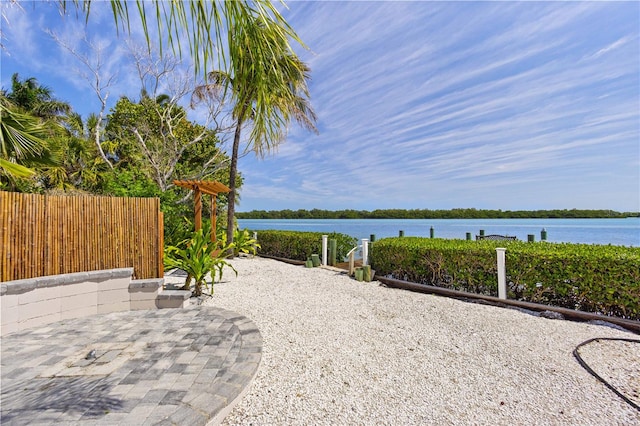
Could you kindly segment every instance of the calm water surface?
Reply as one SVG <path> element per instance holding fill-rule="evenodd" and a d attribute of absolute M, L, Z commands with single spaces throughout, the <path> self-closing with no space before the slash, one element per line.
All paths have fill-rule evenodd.
<path fill-rule="evenodd" d="M 285 219 L 238 219 L 240 229 L 263 230 L 284 230 L 322 232 L 336 232 L 346 234 L 360 239 L 369 238 L 372 233 L 377 239 L 398 236 L 400 230 L 404 231 L 404 236 L 414 236 L 429 237 L 432 226 L 436 238 L 465 239 L 467 231 L 471 233 L 473 238 L 483 229 L 487 235 L 494 234 L 515 236 L 520 240 L 527 241 L 527 236 L 531 234 L 535 236 L 535 241 L 540 241 L 542 228 L 547 231 L 547 241 L 554 242 L 597 244 L 609 244 L 625 246 L 640 246 L 640 218 L 628 218 L 624 219 L 414 219 L 410 220 L 400 219 L 300 219 L 293 220 Z"/>

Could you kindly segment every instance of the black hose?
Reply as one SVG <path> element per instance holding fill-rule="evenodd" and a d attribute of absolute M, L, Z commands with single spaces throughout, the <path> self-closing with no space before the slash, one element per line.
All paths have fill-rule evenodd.
<path fill-rule="evenodd" d="M 640 343 L 640 340 L 635 339 L 617 338 L 594 338 L 586 341 L 580 344 L 574 349 L 573 354 L 579 363 L 584 369 L 601 382 L 627 403 L 640 412 L 640 406 L 639 406 L 619 391 L 613 386 L 597 374 L 582 358 L 579 353 L 579 349 L 583 346 L 595 341 L 602 341 L 606 340 L 613 341 L 622 341 L 636 343 Z"/>

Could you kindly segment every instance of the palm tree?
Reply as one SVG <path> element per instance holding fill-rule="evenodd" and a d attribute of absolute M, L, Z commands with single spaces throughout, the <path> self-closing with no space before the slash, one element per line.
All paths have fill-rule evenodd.
<path fill-rule="evenodd" d="M 143 0 L 130 1 L 126 0 L 110 0 L 112 10 L 116 26 L 129 33 L 131 20 L 128 7 L 134 2 L 138 13 L 148 46 L 152 46 L 149 23 L 154 22 L 160 36 L 158 40 L 162 56 L 163 46 L 163 39 L 166 34 L 168 45 L 182 57 L 181 42 L 188 38 L 189 52 L 194 61 L 196 74 L 203 70 L 207 73 L 207 66 L 212 59 L 216 59 L 225 64 L 232 60 L 239 50 L 232 44 L 226 44 L 225 33 L 235 32 L 239 28 L 248 28 L 254 25 L 256 19 L 262 22 L 268 28 L 284 40 L 288 46 L 288 39 L 303 44 L 298 36 L 278 11 L 275 3 L 270 0 L 242 0 L 226 1 L 220 0 L 160 1 L 150 2 Z M 62 11 L 65 14 L 69 3 L 78 11 L 83 12 L 87 20 L 91 12 L 92 0 L 59 0 Z"/>
<path fill-rule="evenodd" d="M 70 105 L 54 98 L 51 89 L 46 86 L 40 85 L 35 77 L 28 78 L 23 81 L 20 80 L 18 73 L 12 74 L 12 85 L 11 92 L 6 95 L 7 99 L 15 106 L 43 120 L 58 119 L 71 111 Z"/>
<path fill-rule="evenodd" d="M 305 128 L 317 132 L 315 125 L 316 117 L 310 103 L 307 82 L 310 77 L 310 68 L 294 54 L 280 33 L 274 32 L 257 19 L 251 26 L 234 28 L 234 32 L 229 33 L 230 40 L 229 45 L 238 50 L 231 58 L 231 73 L 216 71 L 209 73 L 207 84 L 197 87 L 194 92 L 192 102 L 195 103 L 209 97 L 230 98 L 232 105 L 232 115 L 235 125 L 230 168 L 227 213 L 227 242 L 233 242 L 236 187 L 237 164 L 242 131 L 247 123 L 252 126 L 247 149 L 252 149 L 259 158 L 273 150 L 286 138 L 288 126 L 292 118 Z"/>
<path fill-rule="evenodd" d="M 7 99 L 4 93 L 0 93 L 0 167 L 7 175 L 22 178 L 33 176 L 35 172 L 26 166 L 30 161 L 41 157 L 48 157 L 48 145 L 43 138 L 47 136 L 47 129 L 37 117 L 21 111 Z"/>
<path fill-rule="evenodd" d="M 13 73 L 10 93 L 3 90 L 0 96 L 0 155 L 0 165 L 10 181 L 14 178 L 23 178 L 32 176 L 37 173 L 29 167 L 46 167 L 51 168 L 50 172 L 57 170 L 58 162 L 51 149 L 53 138 L 63 131 L 61 124 L 66 115 L 71 109 L 70 105 L 54 98 L 51 89 L 38 83 L 35 77 L 28 78 L 23 81 L 18 74 Z"/>
<path fill-rule="evenodd" d="M 52 140 L 53 150 L 60 159 L 60 164 L 45 169 L 43 173 L 49 187 L 65 190 L 82 189 L 92 189 L 99 183 L 102 172 L 106 171 L 106 165 L 99 154 L 91 139 L 92 130 L 97 124 L 98 117 L 94 114 L 90 114 L 87 120 L 83 120 L 80 114 L 74 112 L 67 115 L 64 120 L 64 132 Z"/>
<path fill-rule="evenodd" d="M 290 50 L 289 39 L 304 46 L 299 37 L 278 11 L 276 5 L 270 0 L 247 0 L 241 1 L 203 0 L 158 2 L 147 2 L 143 0 L 136 0 L 135 4 L 148 45 L 151 46 L 149 22 L 155 21 L 159 36 L 158 41 L 162 55 L 164 35 L 167 36 L 168 43 L 174 52 L 182 56 L 181 43 L 186 33 L 190 53 L 195 65 L 195 72 L 207 71 L 206 67 L 211 60 L 217 58 L 227 69 L 232 70 L 236 80 L 248 80 L 247 69 L 241 70 L 237 69 L 237 64 L 247 62 L 243 55 L 250 52 L 255 65 L 268 66 L 264 60 L 269 54 L 268 50 L 274 41 Z M 116 27 L 130 32 L 131 19 L 129 13 L 129 6 L 132 2 L 125 0 L 110 0 L 111 7 Z M 259 90 L 256 94 L 256 128 L 269 128 L 269 132 L 278 131 L 281 125 L 263 125 L 269 121 L 262 105 L 268 104 L 264 90 Z M 61 10 L 65 15 L 69 5 L 84 14 L 87 21 L 91 13 L 92 0 L 59 0 Z M 264 70 L 259 67 L 249 74 L 255 74 L 255 81 L 262 81 L 262 87 L 266 82 Z M 256 21 L 261 23 L 265 31 L 257 31 Z M 254 44 L 249 51 L 245 48 L 247 40 Z M 246 95 L 239 98 L 246 99 Z"/>

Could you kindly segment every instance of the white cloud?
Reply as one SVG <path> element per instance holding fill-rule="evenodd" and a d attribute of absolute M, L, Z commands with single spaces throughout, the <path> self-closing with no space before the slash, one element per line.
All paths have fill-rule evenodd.
<path fill-rule="evenodd" d="M 317 136 L 293 126 L 288 139 L 273 156 L 257 161 L 250 152 L 239 164 L 245 179 L 241 209 L 310 208 L 328 205 L 337 208 L 431 207 L 560 208 L 586 207 L 634 210 L 640 206 L 640 56 L 638 4 L 599 2 L 469 2 L 343 2 L 291 2 L 283 13 L 311 50 L 296 49 L 312 68 L 311 99 L 319 118 Z M 27 47 L 34 55 L 24 60 L 32 69 L 47 69 L 63 78 L 65 57 L 43 60 L 42 40 L 36 36 Z M 95 33 L 109 47 L 108 68 L 122 70 L 127 58 L 111 32 Z M 117 94 L 137 95 L 139 89 L 132 73 L 120 73 Z M 14 17 L 16 35 L 24 34 L 29 24 Z M 107 7 L 96 20 L 113 23 Z M 67 76 L 67 84 L 78 84 L 78 78 Z M 134 37 L 141 37 L 139 26 L 133 26 Z"/>

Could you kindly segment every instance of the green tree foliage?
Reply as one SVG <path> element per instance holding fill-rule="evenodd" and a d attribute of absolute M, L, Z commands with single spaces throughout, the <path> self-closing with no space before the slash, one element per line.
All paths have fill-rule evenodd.
<path fill-rule="evenodd" d="M 212 131 L 187 119 L 186 110 L 172 102 L 167 102 L 165 97 L 152 97 L 143 95 L 138 103 L 124 97 L 118 101 L 107 118 L 106 135 L 103 145 L 109 156 L 114 159 L 114 169 L 103 173 L 105 182 L 102 188 L 103 193 L 121 196 L 160 196 L 162 209 L 165 215 L 165 240 L 171 245 L 183 240 L 192 229 L 182 218 L 193 216 L 193 202 L 190 191 L 174 186 L 173 179 L 204 179 L 217 180 L 225 183 L 228 176 L 228 159 L 218 147 L 218 139 Z M 203 214 L 206 216 L 210 207 L 205 201 Z"/>
<path fill-rule="evenodd" d="M 230 190 L 227 208 L 227 223 L 233 223 L 235 210 L 237 163 L 242 131 L 245 126 L 250 125 L 250 132 L 247 150 L 253 150 L 259 157 L 274 149 L 285 139 L 289 123 L 293 119 L 307 129 L 316 131 L 315 125 L 316 117 L 310 103 L 307 82 L 310 77 L 310 68 L 292 52 L 284 33 L 277 28 L 266 25 L 263 21 L 257 19 L 245 25 L 233 25 L 229 32 L 229 42 L 239 54 L 231 56 L 231 72 L 217 71 L 208 74 L 208 83 L 194 90 L 194 101 L 197 102 L 211 97 L 228 101 L 231 105 L 234 124 L 234 133 L 229 176 L 229 186 Z M 227 227 L 227 240 L 233 242 L 234 227 Z"/>
<path fill-rule="evenodd" d="M 172 103 L 160 102 L 148 96 L 144 96 L 139 102 L 133 102 L 124 96 L 119 100 L 108 116 L 108 123 L 106 127 L 107 140 L 103 143 L 109 154 L 122 164 L 126 163 L 138 168 L 150 180 L 154 182 L 163 191 L 173 186 L 172 181 L 176 179 L 197 179 L 219 178 L 215 175 L 222 167 L 224 156 L 217 147 L 218 141 L 214 132 L 188 120 L 184 109 Z"/>
<path fill-rule="evenodd" d="M 22 80 L 16 72 L 12 77 L 12 86 L 10 91 L 3 89 L 0 94 L 0 164 L 2 172 L 0 176 L 0 187 L 15 190 L 36 190 L 41 189 L 43 185 L 41 177 L 37 175 L 48 167 L 56 167 L 59 163 L 59 156 L 56 156 L 53 140 L 63 132 L 63 128 L 60 124 L 64 118 L 64 113 L 70 110 L 70 105 L 54 98 L 51 89 L 41 85 L 33 77 Z"/>
<path fill-rule="evenodd" d="M 69 104 L 55 98 L 51 89 L 41 85 L 32 77 L 21 80 L 17 74 L 13 74 L 11 91 L 4 91 L 0 100 L 2 112 L 2 157 L 15 160 L 30 167 L 29 179 L 12 179 L 6 173 L 4 179 L 5 187 L 18 191 L 39 192 L 51 190 L 74 191 L 92 191 L 101 186 L 101 172 L 105 170 L 105 163 L 97 154 L 96 148 L 91 141 L 91 131 L 97 125 L 95 116 L 90 116 L 85 122 L 79 114 L 72 112 Z"/>
<path fill-rule="evenodd" d="M 0 171 L 0 188 L 5 188 L 9 186 L 15 186 L 15 179 L 33 177 L 37 172 L 27 167 L 31 159 L 40 157 L 48 151 L 46 142 L 42 139 L 46 134 L 44 126 L 37 118 L 29 114 L 21 112 L 0 93 Z"/>
<path fill-rule="evenodd" d="M 116 28 L 129 32 L 132 21 L 130 10 L 139 17 L 150 51 L 153 44 L 151 40 L 151 26 L 155 21 L 161 57 L 164 46 L 170 45 L 174 54 L 182 55 L 182 45 L 187 42 L 197 75 L 212 63 L 239 82 L 231 91 L 239 100 L 244 113 L 236 115 L 245 122 L 252 120 L 252 138 L 259 153 L 282 140 L 290 119 L 303 120 L 311 115 L 305 97 L 308 71 L 293 53 L 289 41 L 302 42 L 280 14 L 276 5 L 269 0 L 233 1 L 210 1 L 206 0 L 158 2 L 110 0 Z M 135 181 L 140 176 L 158 185 L 168 199 L 175 202 L 185 200 L 174 193 L 170 183 L 173 176 L 225 179 L 217 178 L 214 173 L 201 173 L 212 164 L 208 144 L 214 144 L 214 138 L 208 136 L 190 146 L 181 145 L 182 152 L 167 159 L 162 156 L 167 134 L 175 141 L 193 140 L 193 134 L 172 134 L 172 129 L 165 127 L 158 129 L 148 128 L 149 133 L 143 135 L 140 127 L 127 126 L 127 118 L 121 117 L 123 125 L 119 127 L 114 124 L 111 130 L 122 131 L 122 137 L 114 133 L 106 141 L 100 131 L 94 131 L 96 148 L 102 153 L 103 142 L 112 156 L 102 155 L 102 161 L 111 169 L 111 159 L 119 163 L 119 170 L 104 172 L 100 171 L 101 164 L 88 162 L 90 151 L 78 143 L 81 139 L 75 134 L 67 140 L 58 140 L 57 150 L 72 158 L 69 162 L 51 170 L 46 179 L 49 185 L 65 189 L 75 185 L 91 186 L 93 191 L 103 193 L 117 192 L 126 195 L 143 190 Z M 65 15 L 68 8 L 74 8 L 89 19 L 94 2 L 87 0 L 60 0 L 61 8 Z M 30 173 L 14 161 L 15 154 L 1 157 L 4 172 L 8 166 L 15 172 Z M 20 130 L 24 136 L 20 148 L 38 140 L 37 134 L 27 125 Z M 232 194 L 229 212 L 230 224 L 233 219 L 233 204 L 236 194 Z M 77 164 L 89 165 L 90 173 L 80 173 Z M 197 128 L 186 125 L 181 127 L 186 133 Z M 2 106 L 3 118 L 9 115 L 8 109 Z M 20 98 L 30 102 L 33 98 L 20 94 Z M 197 166 L 201 169 L 199 174 L 190 174 Z M 44 151 L 36 153 L 36 157 L 44 158 Z M 241 182 L 233 181 L 233 188 L 239 187 Z M 92 129 L 99 129 L 102 122 L 98 122 Z M 235 181 L 237 174 L 235 170 L 230 174 Z M 54 109 L 38 111 L 51 113 Z M 174 164 L 170 163 L 176 158 L 181 159 Z M 148 116 L 146 122 L 154 122 Z"/>
<path fill-rule="evenodd" d="M 334 211 L 314 209 L 310 210 L 286 210 L 274 211 L 256 210 L 248 212 L 241 212 L 236 214 L 239 219 L 473 219 L 477 218 L 482 219 L 494 218 L 499 219 L 532 218 L 613 218 L 636 217 L 640 216 L 640 212 L 618 212 L 611 210 L 581 210 L 577 209 L 549 210 L 536 210 L 532 211 L 522 210 L 513 211 L 507 210 L 500 210 L 460 209 L 440 210 L 418 209 L 409 210 L 393 209 L 366 211 L 362 210 L 340 210 Z"/>
<path fill-rule="evenodd" d="M 24 80 L 20 80 L 18 73 L 14 73 L 11 80 L 12 84 L 11 91 L 6 94 L 7 99 L 14 105 L 20 109 L 28 112 L 34 116 L 45 120 L 56 119 L 60 119 L 70 112 L 71 108 L 68 103 L 58 100 L 53 96 L 53 92 L 49 87 L 39 84 L 35 77 L 29 77 Z"/>
<path fill-rule="evenodd" d="M 282 231 L 278 230 L 260 230 L 258 233 L 258 241 L 260 245 L 259 253 L 262 255 L 272 256 L 282 258 L 304 261 L 311 257 L 312 254 L 320 254 L 322 251 L 322 242 L 323 232 L 317 232 Z M 358 244 L 357 239 L 348 235 L 339 233 L 328 233 L 328 238 L 337 240 L 337 251 L 336 256 L 339 261 L 345 260 L 348 252 Z"/>

